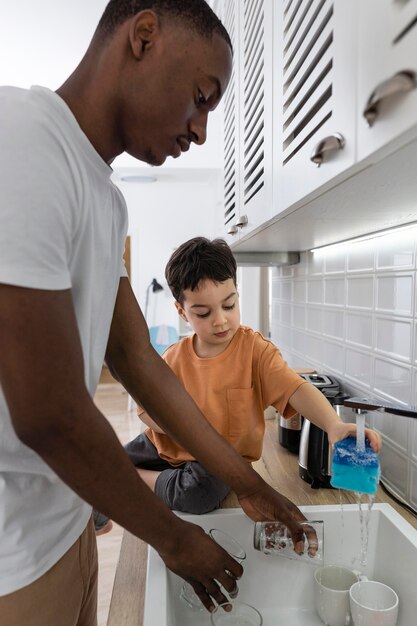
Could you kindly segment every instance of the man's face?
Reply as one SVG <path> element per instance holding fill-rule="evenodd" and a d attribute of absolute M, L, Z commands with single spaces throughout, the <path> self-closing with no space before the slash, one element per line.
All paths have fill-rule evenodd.
<path fill-rule="evenodd" d="M 209 112 L 216 107 L 225 91 L 230 77 L 232 65 L 232 56 L 229 46 L 221 36 L 216 34 L 210 39 L 188 32 L 182 27 L 167 24 L 140 61 L 130 70 L 128 87 L 124 92 L 124 100 L 120 118 L 125 152 L 152 165 L 161 165 L 169 155 L 176 158 L 189 149 L 191 143 L 204 144 L 206 137 L 206 126 Z"/>

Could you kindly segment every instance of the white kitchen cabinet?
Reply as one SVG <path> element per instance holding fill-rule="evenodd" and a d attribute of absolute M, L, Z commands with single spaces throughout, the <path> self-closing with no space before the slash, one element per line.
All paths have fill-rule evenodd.
<path fill-rule="evenodd" d="M 403 143 L 417 136 L 417 0 L 368 0 L 360 3 L 358 27 L 358 114 L 358 160 L 374 154 L 377 159 L 380 148 L 396 148 L 398 140 Z"/>
<path fill-rule="evenodd" d="M 314 0 L 310 2 L 297 2 L 287 0 L 276 4 L 274 48 L 274 167 L 275 175 L 274 202 L 275 214 L 295 204 L 353 165 L 355 158 L 355 134 L 356 30 L 357 0 L 347 2 L 338 0 Z"/>
<path fill-rule="evenodd" d="M 234 23 L 235 70 L 226 104 L 225 141 L 225 224 L 233 233 L 228 240 L 236 252 L 297 251 L 335 242 L 417 220 L 416 191 L 417 179 L 413 172 L 417 149 L 417 92 L 414 74 L 417 70 L 417 0 L 231 0 L 224 0 L 223 7 L 233 7 Z M 392 93 L 395 87 L 401 91 L 396 95 Z M 363 116 L 367 102 L 369 112 Z"/>
<path fill-rule="evenodd" d="M 223 4 L 223 21 L 231 37 L 234 48 L 234 64 L 232 76 L 224 101 L 224 210 L 222 235 L 232 244 L 268 220 L 272 215 L 272 141 L 272 62 L 273 4 L 272 0 L 225 0 Z"/>

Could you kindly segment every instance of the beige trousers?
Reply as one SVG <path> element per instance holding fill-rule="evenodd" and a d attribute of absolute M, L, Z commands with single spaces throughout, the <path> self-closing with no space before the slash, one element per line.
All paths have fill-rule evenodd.
<path fill-rule="evenodd" d="M 98 567 L 96 537 L 92 520 L 91 519 L 80 537 L 76 542 L 53 567 L 37 580 L 23 588 L 10 594 L 0 597 L 0 625 L 5 626 L 97 626 L 97 583 Z"/>

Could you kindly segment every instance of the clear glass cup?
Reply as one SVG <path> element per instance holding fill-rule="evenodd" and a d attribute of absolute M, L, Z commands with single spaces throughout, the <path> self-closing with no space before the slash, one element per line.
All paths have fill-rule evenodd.
<path fill-rule="evenodd" d="M 262 616 L 257 609 L 247 604 L 238 602 L 234 602 L 232 605 L 228 604 L 219 605 L 211 614 L 210 618 L 212 626 L 262 626 L 263 622 Z M 226 610 L 226 607 L 232 606 L 231 610 Z"/>
<path fill-rule="evenodd" d="M 231 556 L 240 563 L 246 558 L 246 553 L 242 546 L 231 536 L 223 531 L 213 528 L 208 531 L 208 533 L 212 539 L 226 551 Z M 204 608 L 198 596 L 195 592 L 191 584 L 184 582 L 180 594 L 180 598 L 191 608 L 199 610 L 203 610 Z"/>
<path fill-rule="evenodd" d="M 303 561 L 317 566 L 323 564 L 324 556 L 324 522 L 320 520 L 299 522 L 305 532 L 303 537 L 305 548 L 303 554 L 297 554 L 294 549 L 290 531 L 282 522 L 276 521 L 256 522 L 254 528 L 254 536 L 253 538 L 254 548 L 268 555 L 271 554 L 295 560 Z"/>

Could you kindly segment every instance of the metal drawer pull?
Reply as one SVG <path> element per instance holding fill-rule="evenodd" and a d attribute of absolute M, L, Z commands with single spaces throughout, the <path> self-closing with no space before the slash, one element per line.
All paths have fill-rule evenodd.
<path fill-rule="evenodd" d="M 229 229 L 227 230 L 227 234 L 233 235 L 237 233 L 238 231 L 238 227 L 235 225 L 231 225 Z"/>
<path fill-rule="evenodd" d="M 417 77 L 416 72 L 409 70 L 405 70 L 397 73 L 395 75 L 379 84 L 372 93 L 368 100 L 363 114 L 369 126 L 372 127 L 378 116 L 378 110 L 381 102 L 392 96 L 408 92 L 417 87 Z"/>
<path fill-rule="evenodd" d="M 339 133 L 335 133 L 327 137 L 326 137 L 316 144 L 311 155 L 310 160 L 314 163 L 319 167 L 322 163 L 324 159 L 324 153 L 343 149 L 345 145 L 345 141 L 343 136 Z"/>
<path fill-rule="evenodd" d="M 242 227 L 247 225 L 248 223 L 248 218 L 246 215 L 241 215 L 236 223 L 236 226 L 242 228 Z"/>

